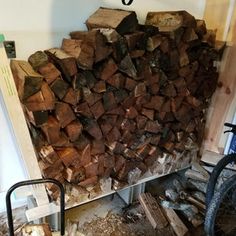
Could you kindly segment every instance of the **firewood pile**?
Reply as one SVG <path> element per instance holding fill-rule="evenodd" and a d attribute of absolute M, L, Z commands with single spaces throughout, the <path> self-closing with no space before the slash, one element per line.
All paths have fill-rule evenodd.
<path fill-rule="evenodd" d="M 129 11 L 100 8 L 85 21 L 89 31 L 78 31 L 70 33 L 70 39 L 63 39 L 61 48 L 54 48 L 43 51 L 38 51 L 29 57 L 28 61 L 11 61 L 11 66 L 19 95 L 24 111 L 43 176 L 57 179 L 62 182 L 71 183 L 82 188 L 97 184 L 99 179 L 110 177 L 118 183 L 129 183 L 129 173 L 135 170 L 140 172 L 140 176 L 150 169 L 158 169 L 164 172 L 177 169 L 184 163 L 189 163 L 189 153 L 198 149 L 203 139 L 206 111 L 211 97 L 217 85 L 218 74 L 214 62 L 220 59 L 224 44 L 215 42 L 215 35 L 213 31 L 207 30 L 203 20 L 197 20 L 191 15 L 184 11 L 172 12 L 148 12 L 145 25 L 138 24 L 136 13 Z M 56 189 L 49 185 L 50 190 L 57 196 Z"/>

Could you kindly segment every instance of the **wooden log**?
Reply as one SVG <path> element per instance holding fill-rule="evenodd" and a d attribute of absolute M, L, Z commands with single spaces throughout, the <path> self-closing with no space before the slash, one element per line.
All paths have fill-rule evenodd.
<path fill-rule="evenodd" d="M 124 86 L 125 78 L 121 73 L 117 73 L 115 74 L 108 79 L 107 80 L 106 82 L 116 88 L 119 89 L 119 88 L 123 88 Z"/>
<path fill-rule="evenodd" d="M 53 144 L 60 140 L 60 127 L 59 123 L 54 117 L 50 115 L 48 118 L 47 122 L 41 126 L 41 128 L 43 132 L 46 137 L 47 141 L 49 144 Z"/>
<path fill-rule="evenodd" d="M 63 50 L 58 48 L 53 48 L 46 51 L 49 52 L 52 59 L 54 59 L 54 62 L 62 72 L 62 73 L 65 77 L 65 79 L 70 81 L 71 79 L 68 78 L 71 76 L 73 76 L 78 72 L 75 58 L 70 55 Z M 52 58 L 52 53 L 55 56 L 53 57 Z"/>
<path fill-rule="evenodd" d="M 86 177 L 85 176 L 85 171 L 84 167 L 79 167 L 79 168 L 71 166 L 69 168 L 68 166 L 65 170 L 64 178 L 70 183 L 78 184 L 79 182 L 84 181 Z"/>
<path fill-rule="evenodd" d="M 56 102 L 55 113 L 56 117 L 60 124 L 61 128 L 64 128 L 70 123 L 74 120 L 76 119 L 76 117 L 70 106 L 67 104 L 62 102 L 58 102 L 57 104 Z"/>
<path fill-rule="evenodd" d="M 103 69 L 101 73 L 101 79 L 103 80 L 107 80 L 109 78 L 114 74 L 115 74 L 118 68 L 115 62 L 113 62 L 115 61 L 111 59 L 109 60 L 107 61 L 109 62 L 106 62 Z"/>
<path fill-rule="evenodd" d="M 35 112 L 29 111 L 26 107 L 25 110 L 27 118 L 34 126 L 39 127 L 45 123 L 47 122 L 48 118 L 48 111 L 33 111 Z"/>
<path fill-rule="evenodd" d="M 22 101 L 26 99 L 36 93 L 40 91 L 43 81 L 43 76 L 39 74 L 33 70 L 33 69 L 29 63 L 25 61 L 16 60 L 12 60 L 10 64 L 13 74 L 14 79 L 18 93 L 18 95 L 21 100 Z"/>
<path fill-rule="evenodd" d="M 158 34 L 158 35 L 153 36 L 148 38 L 147 43 L 147 50 L 151 52 L 155 50 L 155 49 L 161 45 L 163 39 L 161 35 Z"/>
<path fill-rule="evenodd" d="M 128 77 L 127 77 L 125 81 L 125 89 L 130 90 L 128 91 L 133 91 L 137 84 L 138 83 L 134 80 Z"/>
<path fill-rule="evenodd" d="M 102 35 L 105 36 L 106 39 L 108 43 L 114 43 L 118 41 L 120 37 L 120 36 L 117 32 L 116 30 L 107 28 L 101 28 L 99 29 Z"/>
<path fill-rule="evenodd" d="M 104 92 L 103 99 L 103 104 L 105 111 L 106 111 L 116 108 L 117 106 L 116 100 L 114 96 L 113 92 L 106 92 L 105 94 Z"/>
<path fill-rule="evenodd" d="M 50 86 L 51 89 L 54 93 L 60 100 L 64 98 L 63 97 L 67 94 L 69 86 L 63 79 L 59 78 L 55 80 Z"/>
<path fill-rule="evenodd" d="M 52 236 L 52 233 L 50 228 L 48 224 L 42 224 L 38 225 L 27 225 L 22 228 L 22 235 L 24 236 L 37 235 Z"/>
<path fill-rule="evenodd" d="M 74 106 L 78 103 L 81 98 L 81 94 L 80 91 L 75 91 L 74 89 L 70 88 L 67 91 L 67 92 L 63 98 L 63 100 L 64 102 L 69 104 L 73 106 Z"/>
<path fill-rule="evenodd" d="M 118 140 L 122 137 L 121 136 L 120 132 L 117 127 L 115 127 L 113 128 L 112 129 L 107 135 L 106 138 L 109 142 L 120 141 Z"/>
<path fill-rule="evenodd" d="M 139 58 L 144 56 L 145 52 L 144 50 L 134 50 L 130 52 L 130 56 L 132 60 L 133 59 Z"/>
<path fill-rule="evenodd" d="M 98 101 L 98 102 L 94 104 L 94 105 L 90 107 L 90 110 L 96 120 L 100 118 L 105 112 L 103 105 L 101 101 Z"/>
<path fill-rule="evenodd" d="M 80 154 L 80 165 L 83 166 L 84 166 L 91 162 L 92 157 L 91 156 L 91 145 L 89 144 L 87 144 L 82 150 Z"/>
<path fill-rule="evenodd" d="M 97 93 L 101 93 L 106 92 L 106 85 L 105 81 L 101 81 L 97 82 L 93 88 L 93 92 L 94 91 Z"/>
<path fill-rule="evenodd" d="M 66 147 L 68 148 L 64 148 L 56 151 L 59 157 L 67 168 L 69 166 L 78 159 L 80 158 L 78 151 L 75 148 L 71 147 Z"/>
<path fill-rule="evenodd" d="M 134 119 L 138 116 L 138 112 L 137 111 L 134 107 L 130 107 L 130 108 L 126 110 L 126 117 L 129 119 Z"/>
<path fill-rule="evenodd" d="M 195 31 L 200 38 L 202 38 L 207 32 L 206 25 L 204 20 L 201 20 L 197 19 L 196 21 L 197 25 L 196 26 Z"/>
<path fill-rule="evenodd" d="M 135 88 L 134 91 L 134 96 L 137 97 L 141 96 L 145 96 L 147 92 L 146 89 L 146 84 L 144 83 L 138 83 Z"/>
<path fill-rule="evenodd" d="M 91 116 L 93 116 L 87 103 L 85 102 L 83 103 L 81 103 L 74 108 L 74 112 L 86 117 L 91 118 L 93 117 Z"/>
<path fill-rule="evenodd" d="M 46 63 L 48 64 L 43 65 L 38 68 L 38 72 L 42 75 L 48 84 L 50 84 L 58 78 L 61 77 L 61 72 L 53 65 L 55 64 L 50 63 Z"/>
<path fill-rule="evenodd" d="M 53 110 L 55 107 L 55 98 L 54 94 L 51 89 L 47 83 L 43 82 L 41 89 L 42 95 L 44 99 L 45 106 L 45 110 Z"/>
<path fill-rule="evenodd" d="M 155 119 L 154 118 L 154 110 L 147 109 L 143 108 L 141 112 L 141 114 L 145 116 L 151 120 Z"/>
<path fill-rule="evenodd" d="M 91 151 L 91 155 L 96 156 L 96 155 L 105 153 L 105 147 L 104 140 L 93 140 L 92 142 Z"/>
<path fill-rule="evenodd" d="M 130 51 L 134 50 L 137 46 L 139 42 L 143 37 L 144 36 L 144 32 L 138 31 L 130 34 L 128 34 L 124 35 L 124 37 L 127 43 L 128 47 Z"/>
<path fill-rule="evenodd" d="M 155 133 L 156 134 L 162 130 L 162 126 L 157 122 L 159 121 L 147 121 L 146 125 L 145 126 L 145 131 L 152 133 Z"/>
<path fill-rule="evenodd" d="M 136 118 L 137 128 L 140 129 L 144 129 L 145 126 L 147 121 L 147 117 L 140 115 L 139 114 Z"/>
<path fill-rule="evenodd" d="M 128 75 L 130 77 L 134 79 L 138 78 L 137 77 L 137 71 L 129 55 L 126 55 L 121 61 L 119 65 L 119 70 L 124 73 Z"/>
<path fill-rule="evenodd" d="M 79 120 L 76 120 L 71 122 L 65 127 L 65 131 L 70 141 L 73 142 L 77 140 L 82 132 L 83 127 L 81 123 L 80 124 Z"/>
<path fill-rule="evenodd" d="M 83 54 L 83 49 L 86 53 L 86 46 L 87 48 L 91 47 L 93 50 L 93 59 L 92 57 L 92 53 L 89 55 L 91 60 L 90 63 L 91 67 L 94 61 L 96 63 L 103 60 L 107 58 L 112 51 L 111 50 L 110 46 L 106 44 L 106 37 L 99 31 L 101 30 L 93 30 L 89 31 L 81 31 L 71 32 L 70 34 L 73 39 L 82 40 L 81 50 L 80 54 L 77 58 L 78 61 L 83 64 L 83 58 L 81 54 L 81 51 Z"/>
<path fill-rule="evenodd" d="M 86 187 L 95 185 L 98 181 L 98 176 L 94 176 L 89 178 L 88 178 L 83 181 L 79 182 L 79 184 L 78 185 L 82 187 Z"/>
<path fill-rule="evenodd" d="M 119 34 L 123 35 L 123 34 L 135 31 L 138 25 L 137 17 L 135 12 L 120 10 L 104 8 L 100 8 L 87 19 L 86 24 L 89 30 L 96 28 L 111 28 L 116 30 Z"/>
<path fill-rule="evenodd" d="M 168 220 L 176 235 L 178 236 L 182 236 L 187 235 L 188 231 L 188 229 L 181 220 L 178 216 L 173 209 L 165 208 L 163 208 L 163 209 Z"/>
<path fill-rule="evenodd" d="M 99 163 L 97 162 L 93 163 L 95 162 L 90 162 L 90 163 L 84 166 L 85 170 L 85 172 L 86 178 L 90 178 L 98 175 L 98 169 Z"/>
<path fill-rule="evenodd" d="M 42 66 L 43 66 L 48 63 L 48 57 L 45 53 L 41 51 L 37 51 L 28 58 L 28 61 L 33 68 L 37 71 L 39 67 L 40 68 Z"/>
<path fill-rule="evenodd" d="M 161 96 L 152 96 L 150 102 L 147 103 L 143 105 L 146 108 L 150 109 L 154 109 L 158 111 L 161 111 L 162 105 L 164 104 L 165 100 L 165 98 Z"/>
<path fill-rule="evenodd" d="M 39 154 L 39 155 L 44 162 L 46 161 L 51 164 L 55 163 L 59 158 L 57 154 L 51 145 L 47 145 L 49 146 L 44 146 L 40 149 Z"/>
<path fill-rule="evenodd" d="M 86 124 L 84 128 L 87 133 L 91 135 L 91 136 L 97 140 L 99 140 L 103 138 L 101 130 L 99 126 L 96 121 L 92 120 L 89 120 L 87 124 Z"/>
<path fill-rule="evenodd" d="M 145 24 L 155 26 L 159 28 L 160 32 L 171 32 L 176 30 L 181 27 L 190 27 L 194 28 L 196 25 L 196 21 L 194 17 L 187 12 L 185 11 L 167 11 L 163 12 L 148 12 Z"/>
<path fill-rule="evenodd" d="M 195 32 L 193 28 L 186 28 L 184 33 L 182 37 L 182 39 L 183 41 L 188 43 L 189 44 L 194 41 L 199 39 L 197 34 Z"/>
<path fill-rule="evenodd" d="M 61 49 L 70 55 L 77 59 L 79 58 L 81 51 L 81 46 L 83 42 L 83 40 L 75 39 L 68 39 L 64 38 L 62 42 L 62 44 Z"/>
<path fill-rule="evenodd" d="M 168 221 L 165 216 L 160 205 L 157 202 L 153 196 L 149 193 L 143 193 L 141 194 L 140 194 L 138 199 L 141 204 L 141 205 L 144 210 L 147 217 L 154 229 L 161 229 L 165 228 L 168 224 Z"/>

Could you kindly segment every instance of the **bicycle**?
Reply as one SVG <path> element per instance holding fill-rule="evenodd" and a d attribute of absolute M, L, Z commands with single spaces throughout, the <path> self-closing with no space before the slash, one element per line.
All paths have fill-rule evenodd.
<path fill-rule="evenodd" d="M 225 156 L 219 161 L 213 170 L 208 183 L 206 195 L 206 213 L 204 225 L 205 231 L 207 235 L 211 236 L 236 235 L 236 175 L 234 175 L 224 182 L 216 192 L 215 190 L 216 184 L 219 176 L 224 168 L 229 164 L 236 162 L 236 153 L 232 153 Z M 231 132 L 236 135 L 236 125 L 228 123 L 224 123 L 226 127 L 230 127 L 231 129 L 224 132 Z"/>

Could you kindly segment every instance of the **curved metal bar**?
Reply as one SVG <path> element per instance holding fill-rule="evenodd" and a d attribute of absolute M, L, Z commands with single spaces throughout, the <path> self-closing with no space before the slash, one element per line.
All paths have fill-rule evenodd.
<path fill-rule="evenodd" d="M 122 3 L 125 5 L 131 5 L 133 2 L 133 0 L 129 0 L 127 3 L 126 0 L 122 0 Z"/>
<path fill-rule="evenodd" d="M 65 233 L 65 191 L 63 185 L 58 181 L 57 180 L 48 178 L 49 179 L 39 179 L 23 181 L 17 183 L 10 187 L 10 188 L 7 192 L 6 196 L 6 200 L 7 216 L 8 220 L 9 234 L 10 236 L 14 236 L 14 229 L 12 212 L 11 197 L 12 192 L 16 189 L 23 186 L 33 185 L 49 183 L 52 183 L 58 186 L 59 187 L 61 196 L 60 197 L 60 205 L 61 227 L 60 232 L 61 230 L 61 235 L 64 235 Z"/>

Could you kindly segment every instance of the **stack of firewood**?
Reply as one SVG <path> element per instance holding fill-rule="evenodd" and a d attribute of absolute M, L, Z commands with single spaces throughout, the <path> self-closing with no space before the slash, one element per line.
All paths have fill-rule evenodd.
<path fill-rule="evenodd" d="M 20 99 L 23 105 L 34 145 L 38 155 L 39 165 L 44 176 L 57 179 L 62 182 L 66 181 L 84 187 L 98 183 L 98 178 L 111 177 L 119 182 L 127 182 L 129 172 L 137 168 L 144 174 L 153 164 L 158 165 L 158 159 L 164 154 L 172 157 L 173 162 L 177 154 L 187 152 L 200 146 L 203 136 L 206 109 L 209 101 L 217 85 L 218 74 L 213 62 L 220 59 L 223 44 L 215 44 L 215 33 L 207 30 L 203 20 L 197 20 L 186 11 L 172 12 L 152 12 L 148 13 L 145 25 L 139 25 L 135 12 L 119 10 L 100 8 L 85 21 L 89 31 L 78 31 L 70 33 L 71 39 L 63 39 L 61 48 L 55 48 L 44 51 L 38 51 L 29 57 L 28 62 L 22 61 L 12 61 L 11 65 Z"/>

